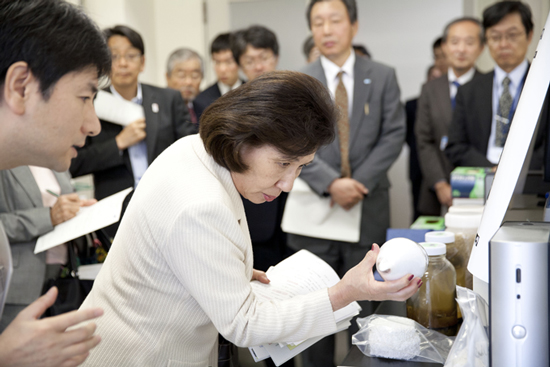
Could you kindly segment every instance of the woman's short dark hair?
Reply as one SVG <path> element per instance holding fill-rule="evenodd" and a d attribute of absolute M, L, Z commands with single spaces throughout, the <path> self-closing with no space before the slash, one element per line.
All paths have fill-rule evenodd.
<path fill-rule="evenodd" d="M 274 147 L 290 159 L 306 156 L 311 154 L 334 139 L 336 132 L 336 122 L 339 116 L 338 111 L 327 89 L 316 79 L 299 72 L 285 71 L 274 71 L 261 76 L 224 95 L 207 108 L 201 116 L 199 132 L 207 151 L 218 164 L 234 172 L 241 173 L 248 169 L 240 154 L 243 147 L 259 147 L 267 145 Z"/>
<path fill-rule="evenodd" d="M 127 26 L 121 25 L 117 25 L 111 28 L 108 28 L 103 31 L 105 39 L 108 43 L 109 38 L 116 35 L 126 37 L 134 48 L 138 49 L 143 56 L 145 54 L 144 49 L 144 43 L 142 38 L 140 34 L 131 28 Z"/>
<path fill-rule="evenodd" d="M 71 72 L 81 71 L 89 67 L 96 67 L 98 77 L 108 75 L 111 68 L 111 57 L 100 30 L 80 9 L 64 1 L 54 0 L 36 0 L 32 1 L 0 1 L 0 85 L 4 84 L 6 75 L 10 66 L 19 61 L 26 62 L 34 76 L 38 79 L 43 98 L 47 100 L 54 85 L 65 75 Z"/>
<path fill-rule="evenodd" d="M 505 17 L 510 14 L 516 13 L 520 15 L 522 23 L 528 36 L 533 29 L 532 13 L 529 6 L 526 4 L 519 1 L 500 1 L 485 9 L 483 13 L 483 27 L 485 32 L 491 27 L 497 24 Z"/>

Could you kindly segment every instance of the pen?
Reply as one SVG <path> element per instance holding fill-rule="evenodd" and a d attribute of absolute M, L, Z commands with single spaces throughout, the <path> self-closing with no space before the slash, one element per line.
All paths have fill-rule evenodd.
<path fill-rule="evenodd" d="M 59 195 L 52 191 L 48 189 L 46 191 L 50 194 L 56 197 L 59 197 Z"/>

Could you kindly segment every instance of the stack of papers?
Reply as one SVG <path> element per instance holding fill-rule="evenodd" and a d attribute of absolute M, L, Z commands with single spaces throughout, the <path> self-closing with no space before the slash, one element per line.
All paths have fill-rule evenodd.
<path fill-rule="evenodd" d="M 263 284 L 257 281 L 251 283 L 253 291 L 260 301 L 283 300 L 333 286 L 340 280 L 336 272 L 324 261 L 307 250 L 301 250 L 268 270 L 267 275 L 270 280 L 270 284 Z M 272 357 L 274 363 L 279 366 L 329 334 L 305 340 L 291 341 L 269 344 L 248 348 L 256 362 Z M 356 301 L 333 313 L 337 324 L 337 332 L 347 329 L 350 325 L 350 320 L 362 310 Z"/>

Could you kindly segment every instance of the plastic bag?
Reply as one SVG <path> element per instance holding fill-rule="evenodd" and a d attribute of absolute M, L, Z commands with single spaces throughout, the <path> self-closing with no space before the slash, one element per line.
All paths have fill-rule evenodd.
<path fill-rule="evenodd" d="M 488 310 L 488 306 L 484 299 L 476 293 L 469 289 L 457 286 L 457 301 L 460 307 L 463 317 L 463 323 L 452 347 L 444 367 L 460 367 L 464 366 L 477 367 L 489 367 L 489 341 L 487 328 L 488 326 L 488 319 L 487 314 Z"/>
<path fill-rule="evenodd" d="M 377 357 L 424 362 L 444 363 L 451 348 L 452 344 L 452 339 L 436 331 L 428 329 L 411 319 L 396 316 L 378 315 L 372 315 L 365 318 L 361 318 L 357 319 L 360 330 L 352 336 L 352 344 L 356 345 L 365 355 L 372 357 Z"/>

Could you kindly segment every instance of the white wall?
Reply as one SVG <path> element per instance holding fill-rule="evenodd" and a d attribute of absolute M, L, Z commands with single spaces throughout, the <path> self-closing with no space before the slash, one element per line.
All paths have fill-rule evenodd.
<path fill-rule="evenodd" d="M 198 52 L 205 61 L 206 78 L 203 82 L 203 87 L 215 79 L 210 66 L 209 45 L 212 39 L 218 34 L 229 30 L 229 19 L 228 0 L 80 0 L 86 10 L 102 29 L 119 24 L 130 26 L 142 35 L 145 44 L 146 62 L 145 70 L 140 76 L 141 81 L 160 86 L 166 86 L 165 75 L 166 61 L 171 52 L 180 47 L 188 47 Z"/>

